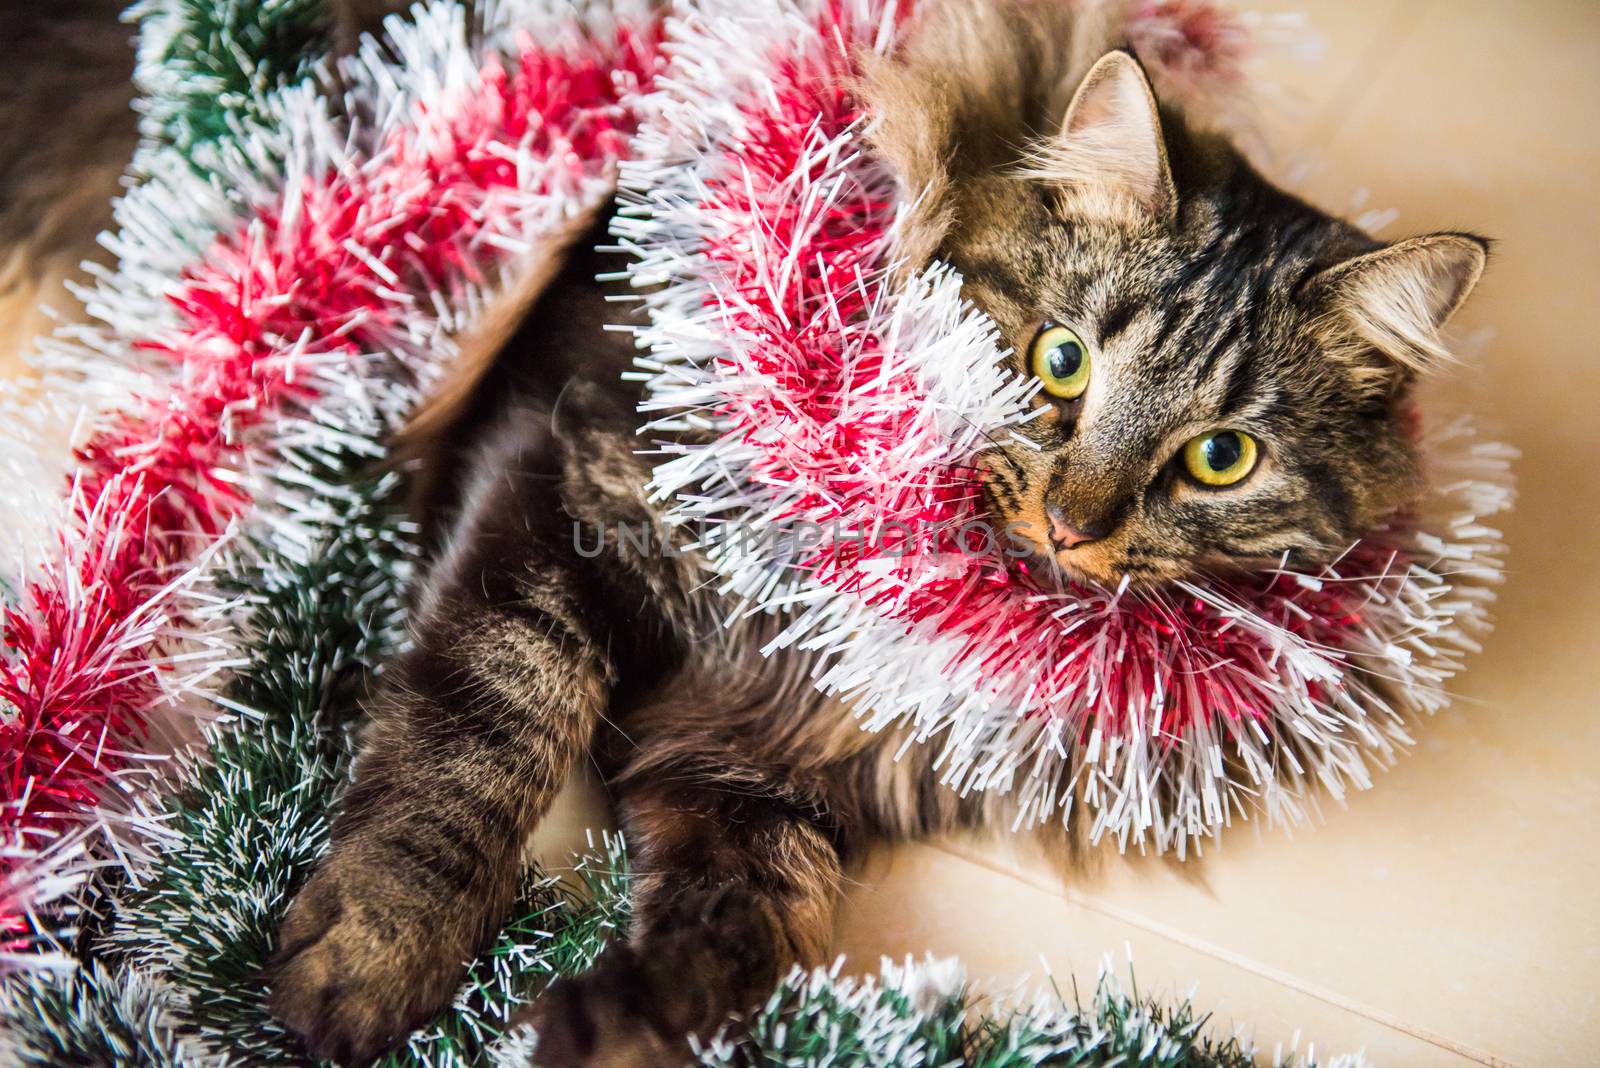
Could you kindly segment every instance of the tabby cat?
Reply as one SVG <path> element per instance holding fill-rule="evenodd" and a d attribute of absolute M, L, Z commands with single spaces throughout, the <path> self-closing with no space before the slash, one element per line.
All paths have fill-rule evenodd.
<path fill-rule="evenodd" d="M 443 532 L 413 618 L 414 645 L 387 672 L 327 857 L 288 911 L 270 980 L 272 1009 L 317 1055 L 364 1063 L 440 1010 L 513 901 L 527 838 L 579 761 L 593 760 L 614 799 L 635 866 L 633 929 L 586 974 L 554 983 L 533 1008 L 541 1065 L 667 1065 L 688 1059 L 686 1040 L 760 1001 L 791 966 L 825 960 L 844 869 L 869 842 L 908 839 L 1000 818 L 996 802 L 938 786 L 925 748 L 859 729 L 847 710 L 812 690 L 805 654 L 759 655 L 773 622 L 755 619 L 727 628 L 700 561 L 610 537 L 598 556 L 573 531 L 661 525 L 644 491 L 651 462 L 638 454 L 636 388 L 618 378 L 633 356 L 630 340 L 599 328 L 618 314 L 595 276 L 621 266 L 603 252 L 578 252 L 535 308 L 461 423 L 459 499 L 435 508 Z M 1161 582 L 1199 570 L 1331 555 L 1420 491 L 1407 413 L 1413 381 L 1443 357 L 1436 331 L 1473 288 L 1486 260 L 1483 239 L 1449 232 L 1383 245 L 1267 183 L 1228 142 L 1158 105 L 1140 64 L 1076 5 L 1007 0 L 929 4 L 895 56 L 869 61 L 858 89 L 876 117 L 875 147 L 922 206 L 903 232 L 907 250 L 958 267 L 970 298 L 1000 326 L 1015 371 L 1041 380 L 1030 443 L 1002 444 L 985 458 L 987 502 L 997 526 L 1017 522 L 1036 556 L 1082 582 Z M 1067 856 L 1068 832 L 1057 824 L 1041 831 Z"/>

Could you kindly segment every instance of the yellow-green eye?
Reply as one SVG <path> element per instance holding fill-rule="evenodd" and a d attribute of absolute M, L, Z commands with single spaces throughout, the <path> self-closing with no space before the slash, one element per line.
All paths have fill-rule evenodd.
<path fill-rule="evenodd" d="M 1045 392 L 1055 397 L 1070 400 L 1081 396 L 1087 388 L 1090 371 L 1090 358 L 1087 348 L 1072 330 L 1058 325 L 1046 325 L 1035 337 L 1030 347 L 1029 362 L 1032 373 L 1042 381 Z"/>
<path fill-rule="evenodd" d="M 1248 434 L 1235 430 L 1217 430 L 1196 436 L 1186 443 L 1183 452 L 1184 467 L 1192 477 L 1206 485 L 1219 487 L 1232 485 L 1239 482 L 1249 474 L 1257 462 L 1258 448 L 1256 441 Z"/>

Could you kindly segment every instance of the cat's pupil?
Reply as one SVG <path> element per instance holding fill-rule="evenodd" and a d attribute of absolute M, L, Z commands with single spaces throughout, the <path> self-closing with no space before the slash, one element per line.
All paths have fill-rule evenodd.
<path fill-rule="evenodd" d="M 1057 379 L 1068 379 L 1078 372 L 1083 362 L 1083 348 L 1075 341 L 1065 341 L 1051 350 L 1048 356 L 1048 368 L 1051 376 Z"/>
<path fill-rule="evenodd" d="M 1225 472 L 1238 463 L 1243 453 L 1243 445 L 1237 433 L 1229 431 L 1213 435 L 1204 445 L 1204 454 L 1207 465 L 1215 472 Z"/>

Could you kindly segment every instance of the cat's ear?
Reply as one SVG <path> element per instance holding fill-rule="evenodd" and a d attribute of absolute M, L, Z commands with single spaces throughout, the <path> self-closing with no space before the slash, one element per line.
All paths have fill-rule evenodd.
<path fill-rule="evenodd" d="M 862 58 L 863 72 L 855 87 L 857 95 L 865 102 L 874 119 L 866 132 L 875 152 L 897 179 L 906 208 L 898 223 L 897 252 L 908 268 L 917 268 L 932 259 L 954 220 L 950 163 L 957 137 L 957 102 L 945 84 L 929 75 L 929 71 L 940 69 L 931 64 L 897 62 L 890 57 L 867 53 Z"/>
<path fill-rule="evenodd" d="M 1316 275 L 1309 284 L 1314 295 L 1339 324 L 1407 370 L 1420 373 L 1450 359 L 1438 333 L 1477 284 L 1487 261 L 1488 241 L 1472 234 L 1448 232 L 1408 239 L 1340 263 Z"/>
<path fill-rule="evenodd" d="M 1144 214 L 1167 220 L 1176 212 L 1177 198 L 1162 134 L 1157 104 L 1146 75 L 1136 59 L 1126 51 L 1114 51 L 1100 58 L 1084 78 L 1073 97 L 1059 132 L 1028 169 L 1028 175 L 1060 185 L 1074 212 L 1115 215 Z"/>

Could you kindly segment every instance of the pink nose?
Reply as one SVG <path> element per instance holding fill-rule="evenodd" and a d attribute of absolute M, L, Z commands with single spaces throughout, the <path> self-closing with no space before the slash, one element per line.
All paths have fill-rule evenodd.
<path fill-rule="evenodd" d="M 1079 530 L 1068 523 L 1059 509 L 1050 506 L 1047 510 L 1051 528 L 1051 540 L 1057 550 L 1071 549 L 1078 545 L 1097 540 L 1094 536 Z"/>

